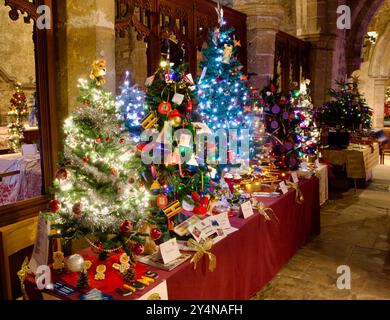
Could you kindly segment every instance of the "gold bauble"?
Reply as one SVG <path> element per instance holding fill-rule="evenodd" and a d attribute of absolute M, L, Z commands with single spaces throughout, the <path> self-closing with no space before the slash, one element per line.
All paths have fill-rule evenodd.
<path fill-rule="evenodd" d="M 179 127 L 181 125 L 182 121 L 181 117 L 177 116 L 178 117 L 172 117 L 171 122 L 173 127 Z"/>

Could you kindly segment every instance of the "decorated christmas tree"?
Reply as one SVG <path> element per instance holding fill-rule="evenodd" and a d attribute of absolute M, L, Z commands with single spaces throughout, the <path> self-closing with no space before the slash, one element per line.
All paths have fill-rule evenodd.
<path fill-rule="evenodd" d="M 202 75 L 199 81 L 197 93 L 199 101 L 199 110 L 204 120 L 214 132 L 219 129 L 231 129 L 250 128 L 250 117 L 245 114 L 245 107 L 249 102 L 249 96 L 247 78 L 241 73 L 242 66 L 236 57 L 238 49 L 241 45 L 239 40 L 235 39 L 232 28 L 228 28 L 223 18 L 223 10 L 218 3 L 218 7 L 216 10 L 218 14 L 218 24 L 210 33 L 207 48 L 202 50 L 203 60 L 201 63 Z"/>
<path fill-rule="evenodd" d="M 337 82 L 338 88 L 329 90 L 329 94 L 333 100 L 324 104 L 318 111 L 318 116 L 322 125 L 348 130 L 353 132 L 371 128 L 372 109 L 368 106 L 364 97 L 358 90 L 358 80 L 356 77 L 345 82 L 341 81 Z"/>
<path fill-rule="evenodd" d="M 9 122 L 8 128 L 9 136 L 9 147 L 12 152 L 16 152 L 20 151 L 22 141 L 24 137 L 23 132 L 24 124 L 26 123 L 29 113 L 27 101 L 26 97 L 22 89 L 20 83 L 15 86 L 16 91 L 13 95 L 10 101 L 11 105 L 9 108 L 8 116 Z"/>
<path fill-rule="evenodd" d="M 142 175 L 148 188 L 155 196 L 153 203 L 155 214 L 164 218 L 166 228 L 161 228 L 166 238 L 168 230 L 172 230 L 173 226 L 179 222 L 179 214 L 182 208 L 200 215 L 206 213 L 208 204 L 214 188 L 211 176 L 212 169 L 208 166 L 206 154 L 197 152 L 204 147 L 195 137 L 208 127 L 199 121 L 199 116 L 196 112 L 195 87 L 192 75 L 187 73 L 184 65 L 174 69 L 172 64 L 168 61 L 163 61 L 160 67 L 153 76 L 148 78 L 146 82 L 147 89 L 146 100 L 148 108 L 148 113 L 141 123 L 145 130 L 142 134 L 143 139 L 150 139 L 139 144 L 138 148 L 142 152 L 141 156 L 145 165 L 145 169 Z"/>
<path fill-rule="evenodd" d="M 386 121 L 390 121 L 390 87 L 388 87 L 386 91 L 385 105 L 384 116 L 384 120 Z"/>
<path fill-rule="evenodd" d="M 300 124 L 302 119 L 299 111 L 291 95 L 286 95 L 279 90 L 278 78 L 274 78 L 270 83 L 261 93 L 260 103 L 263 107 L 266 137 L 262 161 L 266 164 L 274 165 L 277 169 L 284 170 L 294 170 L 298 168 L 303 154 L 301 150 L 301 131 Z"/>
<path fill-rule="evenodd" d="M 145 102 L 145 93 L 136 85 L 131 85 L 130 78 L 130 73 L 126 70 L 125 79 L 121 87 L 121 94 L 117 97 L 117 101 L 121 107 L 121 113 L 125 119 L 125 124 L 134 142 L 138 143 L 140 140 L 140 133 L 142 132 L 141 121 L 144 117 L 146 113 L 147 109 Z"/>
<path fill-rule="evenodd" d="M 317 154 L 318 146 L 320 142 L 320 132 L 315 121 L 315 112 L 314 107 L 311 100 L 310 91 L 308 87 L 311 81 L 307 79 L 300 84 L 299 92 L 293 92 L 294 98 L 298 93 L 298 97 L 294 99 L 297 101 L 300 114 L 302 120 L 300 124 L 301 130 L 301 135 L 302 151 L 307 157 L 312 156 Z"/>
<path fill-rule="evenodd" d="M 253 165 L 261 165 L 263 161 L 265 155 L 264 151 L 265 143 L 267 140 L 265 137 L 265 128 L 263 108 L 264 103 L 260 103 L 260 93 L 258 89 L 251 88 L 250 95 L 252 110 L 253 117 L 252 124 L 252 137 L 251 154 L 250 158 Z"/>
<path fill-rule="evenodd" d="M 50 209 L 46 216 L 53 221 L 52 228 L 58 232 L 56 236 L 67 240 L 78 238 L 83 238 L 100 253 L 102 258 L 110 252 L 122 248 L 131 255 L 130 248 L 142 241 L 137 231 L 140 225 L 144 223 L 148 213 L 149 197 L 148 193 L 137 178 L 142 167 L 142 163 L 137 156 L 120 115 L 120 106 L 116 104 L 113 95 L 100 86 L 104 84 L 105 66 L 104 60 L 99 60 L 94 62 L 90 80 L 80 80 L 79 86 L 80 92 L 78 100 L 82 105 L 65 121 L 64 130 L 66 137 L 64 145 L 64 158 L 54 180 L 55 199 L 50 202 Z"/>

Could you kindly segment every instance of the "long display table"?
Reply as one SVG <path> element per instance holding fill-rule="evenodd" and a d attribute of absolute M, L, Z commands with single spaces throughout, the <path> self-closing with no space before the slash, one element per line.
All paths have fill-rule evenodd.
<path fill-rule="evenodd" d="M 231 217 L 231 225 L 239 229 L 217 243 L 211 250 L 217 257 L 217 269 L 213 272 L 208 270 L 208 259 L 205 255 L 197 266 L 196 271 L 190 262 L 186 262 L 170 272 L 160 270 L 147 266 L 149 270 L 158 272 L 159 276 L 158 280 L 147 289 L 151 289 L 166 280 L 169 299 L 195 300 L 202 299 L 248 299 L 265 286 L 289 260 L 299 248 L 305 244 L 312 235 L 318 235 L 320 231 L 320 220 L 319 187 L 318 178 L 314 177 L 300 182 L 300 187 L 304 197 L 304 204 L 298 204 L 295 200 L 295 190 L 291 190 L 286 194 L 278 198 L 258 198 L 268 207 L 272 208 L 278 219 L 273 218 L 269 221 L 265 221 L 262 215 L 257 213 L 245 220 L 238 217 Z M 31 299 L 38 299 L 42 298 L 41 292 L 36 289 L 33 277 L 29 276 L 26 282 L 26 289 Z M 114 292 L 104 292 L 116 299 L 135 299 L 136 295 L 125 298 Z M 80 292 L 76 292 L 66 296 L 56 296 L 62 299 L 79 299 Z M 146 291 L 138 294 L 144 295 Z"/>

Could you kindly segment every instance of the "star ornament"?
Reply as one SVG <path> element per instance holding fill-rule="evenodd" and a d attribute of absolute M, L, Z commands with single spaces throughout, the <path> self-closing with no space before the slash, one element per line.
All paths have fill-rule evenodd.
<path fill-rule="evenodd" d="M 234 40 L 234 46 L 237 47 L 241 47 L 241 43 L 240 40 Z"/>

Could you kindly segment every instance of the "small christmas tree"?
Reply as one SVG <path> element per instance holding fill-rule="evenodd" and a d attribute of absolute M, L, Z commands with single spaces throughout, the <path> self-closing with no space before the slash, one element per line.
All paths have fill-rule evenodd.
<path fill-rule="evenodd" d="M 117 101 L 121 107 L 121 113 L 125 119 L 125 124 L 134 142 L 138 143 L 140 140 L 140 135 L 142 131 L 141 122 L 145 115 L 147 110 L 147 106 L 145 104 L 145 93 L 136 85 L 131 86 L 130 77 L 129 78 L 130 73 L 126 70 L 125 79 L 121 87 L 121 94 L 117 97 Z"/>
<path fill-rule="evenodd" d="M 241 45 L 239 40 L 232 36 L 233 29 L 227 27 L 223 17 L 223 10 L 218 3 L 218 7 L 216 10 L 218 14 L 218 25 L 210 32 L 210 36 L 208 42 L 208 47 L 202 50 L 203 58 L 201 65 L 203 72 L 202 77 L 200 78 L 197 92 L 198 96 L 200 113 L 204 120 L 214 132 L 219 129 L 231 129 L 250 128 L 250 117 L 245 114 L 245 107 L 249 102 L 248 82 L 246 77 L 241 73 L 242 65 L 236 58 L 237 50 Z"/>
<path fill-rule="evenodd" d="M 130 141 L 120 116 L 120 109 L 111 93 L 105 90 L 100 86 L 104 83 L 105 65 L 104 60 L 99 60 L 94 63 L 90 81 L 80 80 L 80 93 L 78 100 L 82 105 L 65 121 L 64 130 L 66 135 L 62 165 L 58 171 L 54 183 L 55 199 L 50 202 L 50 209 L 46 216 L 55 222 L 51 227 L 58 232 L 57 236 L 67 239 L 80 238 L 84 237 L 91 245 L 100 251 L 102 259 L 106 253 L 121 247 L 129 254 L 131 241 L 138 241 L 137 227 L 147 218 L 148 213 L 149 195 L 137 178 L 142 167 L 142 163 L 135 153 L 134 146 Z"/>
<path fill-rule="evenodd" d="M 299 111 L 292 98 L 291 95 L 285 95 L 279 90 L 278 79 L 274 78 L 270 83 L 261 93 L 260 103 L 263 107 L 266 137 L 265 146 L 263 152 L 263 162 L 267 164 L 273 164 L 277 168 L 281 170 L 295 170 L 299 167 L 300 159 L 303 154 L 301 150 L 301 137 L 300 139 L 301 130 L 300 126 L 301 118 Z"/>
<path fill-rule="evenodd" d="M 20 84 L 15 85 L 16 92 L 13 95 L 10 101 L 11 105 L 9 108 L 8 116 L 9 120 L 8 130 L 9 132 L 9 147 L 12 152 L 16 152 L 20 151 L 21 145 L 24 137 L 23 132 L 24 124 L 26 123 L 29 113 L 26 96 L 25 95 Z"/>
<path fill-rule="evenodd" d="M 89 281 L 88 272 L 86 270 L 82 270 L 79 274 L 79 278 L 77 282 L 77 288 L 84 290 L 88 289 L 89 287 Z"/>
<path fill-rule="evenodd" d="M 315 121 L 315 112 L 314 107 L 311 100 L 310 91 L 308 87 L 311 81 L 307 79 L 301 83 L 299 91 L 300 92 L 294 91 L 293 94 L 298 104 L 298 108 L 300 112 L 301 120 L 302 120 L 300 124 L 301 130 L 301 135 L 302 151 L 307 157 L 312 156 L 317 154 L 318 148 L 320 141 L 320 132 Z"/>
<path fill-rule="evenodd" d="M 367 104 L 363 95 L 359 93 L 358 86 L 358 80 L 356 77 L 345 82 L 341 81 L 337 82 L 338 88 L 329 90 L 329 94 L 333 100 L 324 104 L 318 111 L 318 116 L 322 125 L 343 129 L 353 132 L 371 128 L 372 109 Z"/>

